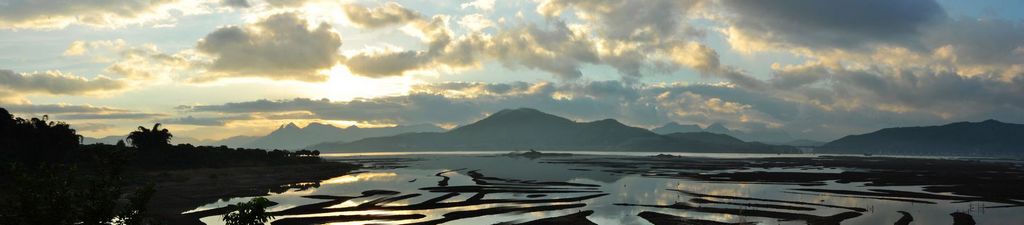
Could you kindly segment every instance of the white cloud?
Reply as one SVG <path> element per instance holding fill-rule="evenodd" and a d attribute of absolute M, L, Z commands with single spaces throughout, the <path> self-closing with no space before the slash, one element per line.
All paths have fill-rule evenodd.
<path fill-rule="evenodd" d="M 472 7 L 485 12 L 490 12 L 494 10 L 495 4 L 495 0 L 474 0 L 474 1 L 461 4 L 460 6 L 463 10 L 464 9 Z"/>

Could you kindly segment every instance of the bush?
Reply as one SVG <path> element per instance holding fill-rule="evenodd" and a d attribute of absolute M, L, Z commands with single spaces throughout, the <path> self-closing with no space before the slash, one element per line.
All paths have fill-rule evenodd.
<path fill-rule="evenodd" d="M 273 218 L 265 209 L 274 203 L 263 197 L 258 197 L 250 200 L 251 201 L 239 203 L 234 205 L 235 210 L 225 215 L 223 219 L 227 225 L 262 225 Z"/>

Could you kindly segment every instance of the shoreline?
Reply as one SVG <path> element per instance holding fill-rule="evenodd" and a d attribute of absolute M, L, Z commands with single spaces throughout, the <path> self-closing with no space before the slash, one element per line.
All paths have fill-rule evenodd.
<path fill-rule="evenodd" d="M 357 165 L 331 161 L 326 161 L 314 164 L 282 165 L 224 168 L 211 168 L 164 171 L 147 171 L 130 173 L 129 178 L 136 188 L 139 184 L 154 183 L 156 191 L 149 203 L 147 214 L 157 221 L 175 225 L 203 224 L 196 215 L 181 214 L 186 211 L 227 198 L 265 195 L 271 192 L 282 192 L 295 187 L 288 185 L 306 183 L 311 186 L 318 186 L 320 181 L 347 174 L 360 167 Z"/>

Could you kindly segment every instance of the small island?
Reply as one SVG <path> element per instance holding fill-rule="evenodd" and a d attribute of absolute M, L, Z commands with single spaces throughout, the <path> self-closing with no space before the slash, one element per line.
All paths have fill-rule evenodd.
<path fill-rule="evenodd" d="M 504 154 L 504 156 L 515 157 L 522 157 L 534 159 L 534 158 L 549 157 L 564 157 L 573 156 L 573 154 L 569 153 L 545 153 L 537 151 L 533 149 L 531 149 L 525 152 L 512 152 Z"/>

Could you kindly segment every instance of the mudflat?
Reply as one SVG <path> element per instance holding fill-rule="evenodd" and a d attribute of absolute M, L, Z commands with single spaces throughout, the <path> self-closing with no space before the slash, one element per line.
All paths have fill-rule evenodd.
<path fill-rule="evenodd" d="M 156 191 L 149 205 L 149 212 L 155 219 L 172 224 L 202 224 L 197 216 L 181 214 L 186 211 L 202 205 L 233 197 L 258 196 L 274 192 L 280 192 L 292 188 L 316 187 L 319 181 L 343 175 L 359 167 L 352 164 L 336 162 L 316 163 L 292 165 L 277 165 L 225 168 L 212 168 L 164 171 L 153 171 L 130 173 L 132 184 L 154 183 Z"/>

